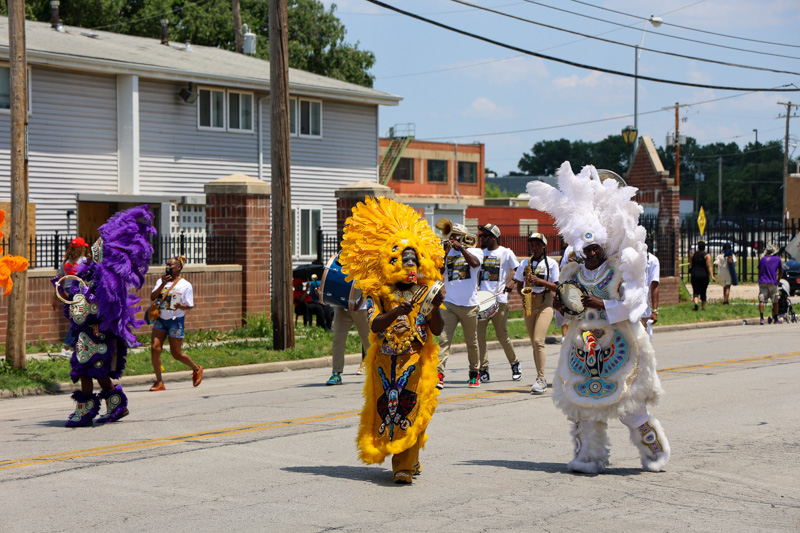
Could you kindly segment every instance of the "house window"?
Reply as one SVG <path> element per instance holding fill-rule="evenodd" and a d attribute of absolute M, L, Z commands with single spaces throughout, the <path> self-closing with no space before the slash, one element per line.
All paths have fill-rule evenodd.
<path fill-rule="evenodd" d="M 199 89 L 198 120 L 198 128 L 216 129 L 221 130 L 225 130 L 225 91 L 213 89 Z"/>
<path fill-rule="evenodd" d="M 11 103 L 10 84 L 10 67 L 6 64 L 0 64 L 0 112 L 7 110 L 10 112 Z M 28 95 L 28 112 L 30 115 L 31 109 L 31 71 L 28 67 L 28 77 L 27 81 Z"/>
<path fill-rule="evenodd" d="M 458 183 L 477 183 L 477 163 L 473 162 L 458 162 Z"/>
<path fill-rule="evenodd" d="M 300 99 L 299 124 L 300 128 L 299 135 L 302 137 L 322 137 L 322 132 L 321 115 L 322 103 L 319 101 L 305 100 Z"/>
<path fill-rule="evenodd" d="M 292 253 L 295 257 L 300 256 L 312 256 L 316 257 L 319 247 L 318 236 L 318 232 L 321 226 L 321 209 L 317 208 L 311 208 L 301 207 L 297 209 L 292 209 Z"/>
<path fill-rule="evenodd" d="M 414 160 L 411 158 L 401 158 L 396 167 L 392 175 L 392 179 L 396 181 L 414 181 L 413 164 Z"/>
<path fill-rule="evenodd" d="M 443 160 L 427 160 L 427 182 L 447 182 L 447 161 Z"/>
<path fill-rule="evenodd" d="M 228 90 L 228 130 L 232 131 L 253 132 L 253 94 Z"/>
<path fill-rule="evenodd" d="M 292 98 L 289 102 L 289 109 L 290 135 L 297 135 L 297 100 Z"/>

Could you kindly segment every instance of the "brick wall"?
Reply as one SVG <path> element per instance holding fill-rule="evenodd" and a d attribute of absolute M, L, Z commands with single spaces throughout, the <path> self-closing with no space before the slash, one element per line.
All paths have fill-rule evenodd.
<path fill-rule="evenodd" d="M 242 323 L 242 267 L 237 265 L 193 266 L 188 264 L 184 270 L 184 277 L 193 285 L 196 308 L 187 314 L 186 324 L 187 330 L 210 329 L 226 331 L 238 328 Z M 62 341 L 68 328 L 68 320 L 63 316 L 61 302 L 54 311 L 51 306 L 55 293 L 49 280 L 56 274 L 55 270 L 45 269 L 29 270 L 29 283 L 26 340 L 30 342 L 44 341 L 50 343 Z M 143 298 L 141 304 L 143 309 L 150 305 L 149 294 L 161 273 L 161 267 L 155 267 L 146 275 L 144 287 L 137 293 Z M 7 298 L 5 304 L 0 307 L 0 324 L 7 324 Z M 1 327 L 0 332 L 0 343 L 4 343 L 6 338 L 6 327 Z M 140 331 L 149 332 L 150 326 L 144 325 Z M 142 319 L 143 310 L 137 316 Z"/>

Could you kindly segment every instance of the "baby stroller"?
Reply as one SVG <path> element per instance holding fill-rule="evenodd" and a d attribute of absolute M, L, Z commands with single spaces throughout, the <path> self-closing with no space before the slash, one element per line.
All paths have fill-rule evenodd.
<path fill-rule="evenodd" d="M 796 323 L 798 319 L 793 309 L 792 302 L 790 298 L 790 286 L 787 280 L 781 279 L 778 285 L 778 320 L 787 323 L 791 322 Z"/>

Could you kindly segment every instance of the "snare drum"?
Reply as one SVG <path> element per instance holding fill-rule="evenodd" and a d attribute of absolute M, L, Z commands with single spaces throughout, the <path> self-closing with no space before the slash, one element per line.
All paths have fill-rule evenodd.
<path fill-rule="evenodd" d="M 324 305 L 333 305 L 346 308 L 354 312 L 358 307 L 362 294 L 361 289 L 355 287 L 354 281 L 345 281 L 346 276 L 342 271 L 342 266 L 339 260 L 339 255 L 337 254 L 330 259 L 325 267 L 319 289 L 320 295 L 320 302 Z"/>
<path fill-rule="evenodd" d="M 477 293 L 478 304 L 479 308 L 478 317 L 478 321 L 485 321 L 490 319 L 499 309 L 499 304 L 497 300 L 497 295 L 488 290 L 479 290 Z"/>

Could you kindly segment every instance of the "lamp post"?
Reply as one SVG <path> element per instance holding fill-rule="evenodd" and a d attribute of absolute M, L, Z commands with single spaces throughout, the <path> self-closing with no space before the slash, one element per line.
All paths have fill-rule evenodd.
<path fill-rule="evenodd" d="M 635 47 L 635 87 L 634 110 L 634 129 L 638 131 L 638 64 L 640 53 L 640 49 L 643 44 L 643 42 L 648 22 L 656 28 L 662 24 L 663 20 L 661 17 L 656 17 L 651 15 L 644 23 L 641 40 L 639 45 Z"/>
<path fill-rule="evenodd" d="M 756 128 L 752 130 L 755 134 L 755 147 L 757 158 L 756 172 L 755 187 L 755 205 L 756 215 L 760 214 L 759 213 L 759 177 L 760 155 L 758 143 L 758 132 Z"/>

